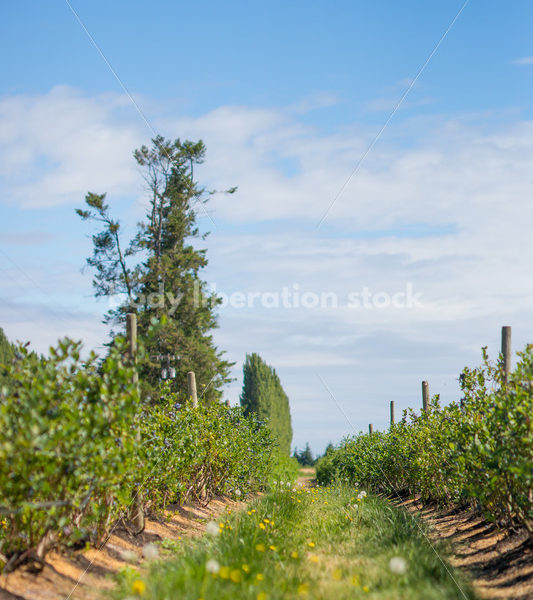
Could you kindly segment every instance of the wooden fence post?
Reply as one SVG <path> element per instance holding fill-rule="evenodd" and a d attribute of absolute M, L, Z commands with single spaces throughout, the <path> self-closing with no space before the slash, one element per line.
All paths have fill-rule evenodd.
<path fill-rule="evenodd" d="M 395 421 L 395 405 L 394 401 L 390 401 L 390 424 L 391 426 L 394 425 Z"/>
<path fill-rule="evenodd" d="M 372 435 L 373 433 L 373 424 L 369 424 L 369 435 Z"/>
<path fill-rule="evenodd" d="M 503 356 L 503 361 L 504 381 L 506 384 L 511 371 L 511 326 L 502 326 L 501 352 Z"/>
<path fill-rule="evenodd" d="M 428 412 L 429 408 L 429 385 L 427 381 L 422 381 L 422 392 L 423 408 L 424 412 Z"/>
<path fill-rule="evenodd" d="M 126 316 L 127 336 L 128 348 L 128 356 L 130 360 L 134 363 L 136 362 L 137 350 L 137 322 L 135 313 L 128 313 Z M 138 379 L 137 371 L 135 371 L 134 378 L 134 383 L 137 383 Z"/>
<path fill-rule="evenodd" d="M 126 314 L 126 325 L 128 345 L 128 358 L 136 365 L 137 349 L 137 320 L 135 312 Z M 130 512 L 130 517 L 137 533 L 141 533 L 144 529 L 145 525 L 141 489 L 139 488 L 134 492 Z M 134 384 L 138 386 L 138 374 L 135 368 L 133 379 Z M 141 443 L 139 434 L 137 438 L 137 444 Z"/>
<path fill-rule="evenodd" d="M 188 392 L 188 396 L 192 399 L 193 406 L 194 408 L 198 407 L 198 403 L 195 373 L 191 371 L 187 373 Z M 204 483 L 199 490 L 199 494 L 200 498 L 205 497 L 206 493 L 206 484 Z"/>
<path fill-rule="evenodd" d="M 191 371 L 187 373 L 188 389 L 188 394 L 190 398 L 192 398 L 193 403 L 193 407 L 198 407 L 198 402 L 196 385 L 195 372 Z"/>

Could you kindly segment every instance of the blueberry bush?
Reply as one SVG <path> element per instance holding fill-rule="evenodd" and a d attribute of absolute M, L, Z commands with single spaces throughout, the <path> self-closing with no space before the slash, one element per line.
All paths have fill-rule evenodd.
<path fill-rule="evenodd" d="M 81 345 L 67 339 L 60 342 L 47 358 L 40 358 L 21 347 L 16 348 L 15 357 L 0 369 L 3 375 L 0 391 L 0 570 L 9 571 L 29 557 L 40 559 L 51 547 L 92 543 L 98 545 L 106 538 L 116 520 L 128 515 L 132 498 L 138 494 L 146 511 L 160 512 L 169 504 L 198 499 L 206 503 L 216 494 L 227 494 L 237 499 L 264 487 L 275 471 L 279 452 L 267 428 L 253 416 L 245 416 L 241 408 L 231 408 L 217 402 L 195 408 L 184 398 L 163 387 L 158 402 L 143 401 L 134 382 L 134 366 L 128 363 L 124 341 L 117 338 L 104 361 L 91 352 L 88 358 L 81 358 Z"/>
<path fill-rule="evenodd" d="M 364 485 L 375 491 L 393 495 L 418 494 L 424 502 L 436 502 L 442 505 L 471 505 L 483 512 L 487 518 L 502 525 L 520 525 L 533 533 L 533 345 L 518 354 L 517 368 L 505 380 L 501 360 L 495 364 L 490 361 L 484 348 L 482 366 L 473 369 L 465 368 L 459 379 L 463 395 L 461 402 L 441 407 L 438 395 L 433 398 L 428 411 L 417 414 L 411 410 L 405 412 L 402 420 L 387 431 L 353 436 L 344 439 L 339 446 L 320 460 L 317 466 L 317 478 L 323 485 L 337 478 Z"/>

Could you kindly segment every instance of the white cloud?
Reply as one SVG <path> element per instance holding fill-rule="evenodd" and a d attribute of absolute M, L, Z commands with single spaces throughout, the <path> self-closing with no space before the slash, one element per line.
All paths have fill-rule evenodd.
<path fill-rule="evenodd" d="M 106 328 L 101 322 L 97 313 L 76 310 L 72 308 L 56 305 L 53 309 L 48 302 L 22 302 L 17 298 L 11 302 L 0 296 L 0 305 L 2 309 L 2 321 L 0 325 L 10 340 L 24 343 L 31 341 L 30 348 L 37 352 L 47 354 L 50 347 L 56 345 L 58 339 L 68 337 L 74 340 L 83 340 L 83 351 L 86 355 L 92 349 L 104 354 L 105 350 L 101 344 L 106 335 Z"/>
<path fill-rule="evenodd" d="M 533 64 L 533 56 L 526 56 L 528 57 L 523 57 L 515 59 L 512 62 L 513 64 L 522 66 L 531 65 Z"/>
<path fill-rule="evenodd" d="M 0 179 L 3 183 L 3 202 L 29 208 L 67 204 L 79 201 L 80 195 L 90 190 L 133 195 L 139 188 L 138 177 L 131 156 L 132 150 L 147 137 L 141 135 L 142 127 L 128 116 L 128 106 L 124 97 L 114 94 L 106 94 L 93 98 L 89 98 L 66 86 L 57 86 L 45 95 L 4 97 L 0 102 Z"/>
<path fill-rule="evenodd" d="M 208 209 L 217 226 L 207 241 L 210 261 L 206 277 L 224 291 L 274 291 L 298 283 L 303 291 L 333 291 L 343 298 L 363 287 L 392 293 L 403 289 L 408 281 L 423 294 L 423 310 L 356 310 L 345 307 L 328 311 L 243 309 L 222 311 L 216 341 L 237 364 L 237 377 L 245 352 L 257 351 L 276 367 L 291 398 L 298 446 L 313 440 L 316 449 L 350 429 L 316 376 L 322 375 L 357 428 L 386 425 L 389 399 L 397 399 L 397 409 L 418 404 L 420 379 L 429 377 L 433 392 L 442 391 L 447 401 L 457 396 L 456 376 L 463 365 L 479 361 L 478 347 L 490 342 L 493 355 L 497 350 L 500 325 L 513 324 L 517 348 L 531 337 L 530 318 L 533 299 L 531 272 L 533 205 L 532 201 L 533 122 L 518 122 L 490 127 L 482 118 L 420 118 L 392 123 L 334 205 L 321 229 L 316 226 L 379 127 L 356 123 L 324 135 L 301 121 L 295 107 L 272 109 L 226 106 L 195 118 L 181 115 L 155 123 L 167 137 L 203 138 L 208 148 L 206 164 L 197 172 L 202 181 L 220 190 L 238 184 L 237 195 L 214 197 Z M 121 96 L 108 95 L 89 98 L 67 88 L 56 88 L 45 96 L 4 98 L 0 103 L 0 168 L 2 203 L 17 203 L 27 208 L 77 203 L 87 190 L 109 191 L 109 198 L 139 195 L 140 181 L 130 151 L 147 140 L 142 123 Z M 0 292 L 9 303 L 25 307 L 22 315 L 8 326 L 13 337 L 25 335 L 47 344 L 58 328 L 41 332 L 27 323 L 45 321 L 46 298 L 15 291 L 7 282 Z M 78 263 L 53 282 L 66 312 L 76 314 L 74 295 L 90 293 L 90 275 L 85 285 L 73 276 Z M 96 318 L 82 317 L 74 330 L 94 344 Z M 227 394 L 236 402 L 240 384 L 236 381 Z M 42 264 L 43 278 L 54 264 Z"/>
<path fill-rule="evenodd" d="M 102 350 L 102 344 L 106 339 L 106 328 L 101 322 L 103 313 L 106 309 L 106 302 L 98 303 L 90 297 L 91 291 L 91 277 L 83 275 L 80 271 L 80 264 L 69 262 L 68 258 L 58 255 L 52 260 L 45 260 L 41 248 L 36 247 L 31 257 L 18 256 L 13 253 L 19 251 L 18 247 L 9 247 L 9 254 L 0 247 L 0 254 L 3 266 L 0 281 L 0 325 L 11 339 L 24 342 L 31 341 L 32 349 L 44 353 L 61 338 L 65 336 L 84 341 L 86 352 L 91 349 Z"/>

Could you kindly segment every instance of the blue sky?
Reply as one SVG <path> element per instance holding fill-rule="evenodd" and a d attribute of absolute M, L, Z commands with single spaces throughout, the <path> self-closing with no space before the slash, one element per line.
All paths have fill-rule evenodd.
<path fill-rule="evenodd" d="M 430 379 L 432 392 L 442 392 L 445 402 L 458 397 L 456 377 L 463 364 L 476 364 L 482 344 L 497 352 L 500 325 L 513 324 L 516 349 L 530 338 L 533 285 L 530 280 L 531 250 L 533 128 L 530 99 L 533 91 L 533 43 L 530 35 L 533 12 L 531 2 L 470 1 L 319 228 L 319 221 L 464 3 L 460 2 L 272 2 L 266 3 L 70 2 L 75 11 L 154 129 L 168 137 L 204 138 L 208 149 L 207 162 L 197 173 L 203 183 L 220 188 L 240 186 L 234 198 L 216 197 L 199 222 L 212 232 L 207 242 L 210 264 L 204 277 L 225 292 L 277 293 L 286 286 L 315 294 L 334 291 L 342 304 L 337 309 L 225 308 L 215 340 L 234 362 L 236 382 L 227 388 L 227 397 L 237 402 L 243 354 L 257 350 L 276 367 L 291 399 L 297 446 L 309 440 L 315 450 L 372 421 L 378 428 L 386 425 L 389 399 L 396 399 L 399 408 L 419 405 L 420 379 Z M 84 339 L 88 347 L 101 347 L 107 331 L 99 322 L 106 306 L 91 299 L 90 273 L 79 271 L 90 250 L 89 230 L 73 213 L 87 191 L 108 192 L 110 202 L 130 232 L 143 212 L 142 185 L 130 153 L 153 135 L 65 2 L 4 3 L 0 24 L 0 50 L 3 58 L 0 94 L 0 324 L 12 338 L 29 339 L 40 351 L 65 334 Z M 410 284 L 422 295 L 424 308 L 348 308 L 345 299 L 364 288 L 393 295 Z M 321 381 L 326 381 L 334 396 L 333 401 Z"/>
<path fill-rule="evenodd" d="M 162 110 L 186 109 L 187 114 L 199 115 L 220 105 L 286 106 L 323 91 L 339 97 L 339 106 L 313 118 L 325 126 L 352 120 L 359 121 L 366 104 L 381 96 L 394 100 L 399 96 L 402 80 L 413 77 L 460 7 L 463 2 L 334 2 L 272 2 L 266 3 L 232 2 L 223 4 L 216 2 L 183 3 L 157 2 L 148 9 L 145 2 L 72 2 L 71 4 L 114 68 L 133 93 L 146 95 L 160 102 Z M 527 2 L 470 1 L 451 31 L 443 49 L 436 54 L 410 101 L 432 100 L 423 111 L 446 113 L 502 109 L 513 107 L 527 111 L 531 80 L 511 62 L 528 54 L 529 36 L 533 7 Z M 88 41 L 65 2 L 27 2 L 3 6 L 1 53 L 10 60 L 3 62 L 2 93 L 42 93 L 61 82 L 91 94 L 118 90 L 116 81 Z"/>

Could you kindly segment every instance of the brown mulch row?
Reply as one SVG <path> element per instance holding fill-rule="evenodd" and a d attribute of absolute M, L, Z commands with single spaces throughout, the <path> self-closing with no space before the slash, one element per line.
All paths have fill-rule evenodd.
<path fill-rule="evenodd" d="M 27 564 L 7 575 L 0 575 L 0 600 L 96 600 L 102 597 L 102 592 L 114 586 L 112 574 L 127 566 L 140 567 L 143 561 L 142 550 L 146 544 L 168 540 L 172 540 L 178 543 L 183 538 L 201 535 L 205 530 L 205 522 L 214 519 L 229 510 L 237 510 L 245 505 L 223 497 L 218 497 L 211 501 L 207 507 L 197 503 L 180 506 L 170 506 L 165 519 L 147 519 L 144 532 L 136 537 L 122 525 L 117 527 L 103 548 L 99 549 L 92 548 L 82 551 L 53 551 L 47 554 L 44 565 Z M 126 560 L 124 553 L 130 553 Z"/>
<path fill-rule="evenodd" d="M 422 506 L 412 499 L 393 503 L 418 514 L 430 526 L 431 538 L 449 543 L 452 549 L 451 564 L 465 572 L 472 582 L 480 598 L 493 600 L 533 600 L 533 539 L 527 531 L 500 529 L 487 521 L 473 509 L 463 510 L 456 508 L 449 510 L 444 510 L 431 506 Z"/>

